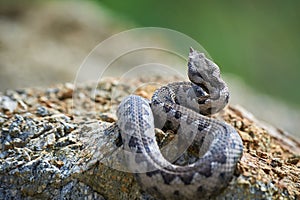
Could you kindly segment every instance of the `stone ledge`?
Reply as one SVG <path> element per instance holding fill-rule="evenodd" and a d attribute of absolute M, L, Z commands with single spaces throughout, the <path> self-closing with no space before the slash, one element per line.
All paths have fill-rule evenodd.
<path fill-rule="evenodd" d="M 0 199 L 60 199 L 64 198 L 77 199 L 150 199 L 149 195 L 140 192 L 140 188 L 131 174 L 113 169 L 107 166 L 114 165 L 114 154 L 120 149 L 118 145 L 120 141 L 117 134 L 106 134 L 108 127 L 113 128 L 110 124 L 116 120 L 115 111 L 120 100 L 130 92 L 131 85 L 119 85 L 117 79 L 110 78 L 99 83 L 96 90 L 96 96 L 92 96 L 94 84 L 86 83 L 75 89 L 72 84 L 65 84 L 46 89 L 25 89 L 6 92 L 0 95 L 0 128 L 1 132 L 0 143 Z M 236 128 L 243 139 L 244 147 L 244 152 L 233 179 L 230 184 L 216 199 L 297 199 L 300 195 L 300 143 L 283 131 L 259 121 L 244 109 L 238 106 L 230 106 L 214 117 L 225 120 Z M 155 88 L 149 87 L 138 89 L 138 94 L 149 98 Z M 116 92 L 113 101 L 111 97 L 112 91 Z"/>

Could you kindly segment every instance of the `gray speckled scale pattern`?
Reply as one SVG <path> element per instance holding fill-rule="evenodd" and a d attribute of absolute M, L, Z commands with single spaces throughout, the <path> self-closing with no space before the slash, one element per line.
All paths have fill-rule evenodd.
<path fill-rule="evenodd" d="M 117 113 L 118 117 L 117 124 L 121 131 L 124 150 L 133 154 L 127 163 L 132 172 L 136 173 L 136 177 L 141 186 L 145 191 L 159 199 L 205 199 L 217 194 L 223 188 L 227 185 L 232 178 L 236 165 L 242 154 L 243 147 L 241 138 L 235 129 L 226 123 L 210 118 L 204 115 L 216 113 L 222 109 L 227 105 L 229 97 L 228 89 L 226 83 L 221 79 L 219 67 L 214 63 L 205 57 L 205 55 L 196 51 L 191 48 L 189 56 L 188 67 L 188 75 L 191 82 L 177 82 L 169 84 L 158 89 L 152 97 L 151 102 L 139 96 L 131 95 L 123 100 L 119 106 Z M 184 166 L 174 164 L 162 155 L 155 139 L 154 127 L 161 128 L 167 124 L 176 129 L 178 137 L 178 148 L 181 154 L 193 141 L 202 145 L 199 148 L 199 159 L 194 162 Z"/>

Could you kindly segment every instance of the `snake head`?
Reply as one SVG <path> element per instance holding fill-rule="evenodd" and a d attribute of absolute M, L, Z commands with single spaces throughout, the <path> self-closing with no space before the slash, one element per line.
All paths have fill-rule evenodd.
<path fill-rule="evenodd" d="M 188 76 L 191 82 L 200 87 L 208 94 L 203 95 L 203 97 L 199 97 L 197 102 L 201 102 L 202 107 L 203 106 L 209 107 L 209 103 L 211 107 L 213 107 L 217 107 L 224 104 L 225 106 L 228 102 L 229 94 L 227 86 L 220 76 L 220 70 L 218 66 L 213 62 L 207 58 L 204 53 L 198 52 L 192 48 L 190 48 L 189 58 L 188 63 Z M 213 108 L 212 108 L 210 112 L 215 112 Z"/>
<path fill-rule="evenodd" d="M 204 53 L 197 52 L 197 51 L 192 48 L 190 48 L 189 58 L 188 63 L 188 75 L 190 80 L 194 83 L 202 86 L 204 90 L 209 93 L 209 91 L 208 91 L 211 87 L 215 87 L 215 85 L 219 82 L 220 78 L 220 71 L 218 66 L 213 62 L 207 58 L 206 57 Z"/>
<path fill-rule="evenodd" d="M 208 93 L 213 95 L 213 94 L 217 88 L 218 89 L 225 87 L 225 83 L 220 77 L 220 70 L 218 66 L 213 62 L 207 58 L 206 57 L 204 53 L 197 52 L 197 51 L 192 48 L 190 48 L 189 58 L 188 63 L 188 75 L 190 80 L 195 84 L 200 86 Z"/>

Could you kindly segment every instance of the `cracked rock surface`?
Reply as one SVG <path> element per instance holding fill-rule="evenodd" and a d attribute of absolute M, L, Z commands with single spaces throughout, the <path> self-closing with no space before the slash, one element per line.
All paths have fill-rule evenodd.
<path fill-rule="evenodd" d="M 85 83 L 77 87 L 68 83 L 45 89 L 34 89 L 8 90 L 0 95 L 0 199 L 154 199 L 150 196 L 142 192 L 133 176 L 124 169 L 120 158 L 121 142 L 118 133 L 114 131 L 115 113 L 117 107 L 122 98 L 131 93 L 134 83 L 120 84 L 117 79 L 109 78 L 96 84 Z M 300 171 L 300 143 L 279 129 L 262 124 L 241 107 L 235 106 L 230 106 L 214 117 L 227 121 L 237 129 L 244 142 L 244 152 L 233 179 L 229 186 L 215 199 L 299 199 L 300 183 L 299 177 Z M 156 87 L 147 86 L 134 92 L 149 99 Z M 172 139 L 172 133 L 167 133 L 157 130 L 158 142 L 162 147 L 164 142 Z"/>

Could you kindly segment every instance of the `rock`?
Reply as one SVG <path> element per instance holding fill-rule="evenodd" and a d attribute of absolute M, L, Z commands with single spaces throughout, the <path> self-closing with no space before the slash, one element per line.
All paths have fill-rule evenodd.
<path fill-rule="evenodd" d="M 2 96 L 0 99 L 0 108 L 7 111 L 12 112 L 15 110 L 18 104 L 16 101 L 11 98 L 7 96 Z"/>
<path fill-rule="evenodd" d="M 111 78 L 98 83 L 98 87 L 91 87 L 87 83 L 75 89 L 69 84 L 58 85 L 54 88 L 40 89 L 24 89 L 21 96 L 17 91 L 9 91 L 10 95 L 14 94 L 13 102 L 23 102 L 23 105 L 19 104 L 12 109 L 0 106 L 0 151 L 0 199 L 152 199 L 150 195 L 143 193 L 131 173 L 126 172 L 120 156 L 122 142 L 114 125 L 116 119 L 115 112 L 121 98 L 129 94 L 122 89 L 131 87 L 130 81 L 126 86 L 119 87 L 116 79 Z M 214 117 L 225 120 L 236 128 L 243 140 L 244 146 L 244 153 L 238 165 L 234 178 L 226 189 L 214 199 L 298 199 L 300 194 L 300 154 L 300 143 L 283 131 L 265 124 L 257 120 L 244 109 L 239 106 L 228 106 L 224 111 Z M 160 146 L 172 140 L 172 131 L 155 130 Z M 153 89 L 142 88 L 136 92 L 146 97 L 150 97 Z M 110 91 L 120 90 L 116 100 L 111 100 Z M 96 98 L 91 97 L 91 88 L 96 88 Z M 73 102 L 69 100 L 72 92 L 73 100 L 77 102 L 73 110 Z M 6 98 L 7 94 L 0 94 L 0 99 Z"/>

